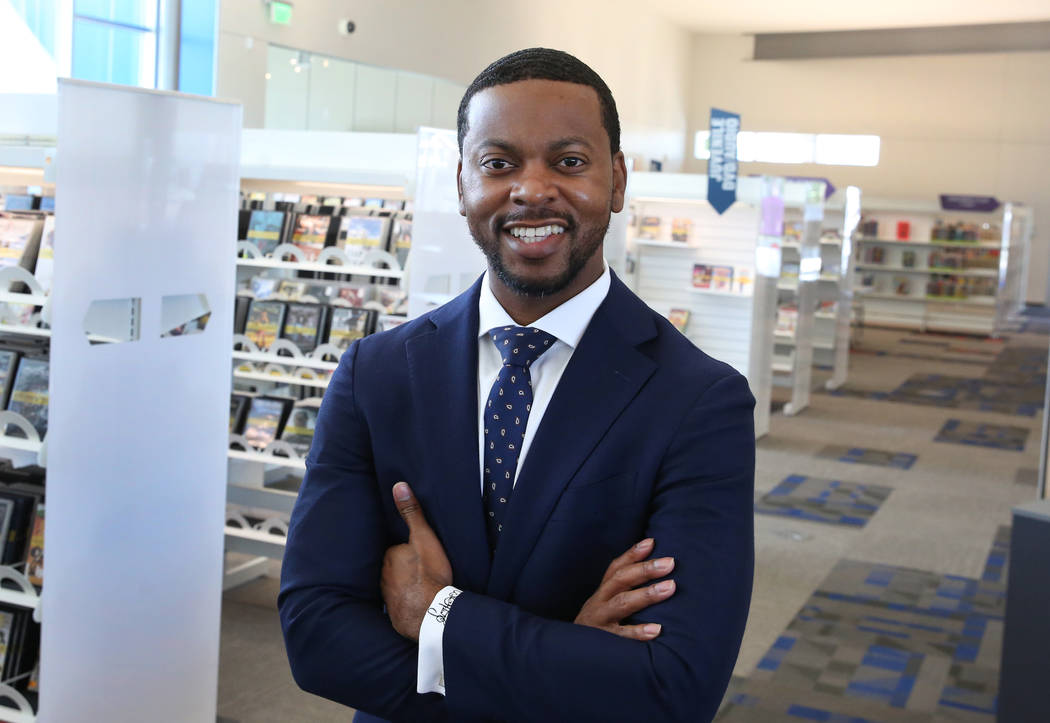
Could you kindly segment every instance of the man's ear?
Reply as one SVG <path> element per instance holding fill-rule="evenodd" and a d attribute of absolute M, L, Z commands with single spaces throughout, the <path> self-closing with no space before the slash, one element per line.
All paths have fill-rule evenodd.
<path fill-rule="evenodd" d="M 613 157 L 613 182 L 611 210 L 616 214 L 624 209 L 627 177 L 627 172 L 624 155 L 622 151 L 618 151 Z"/>
<path fill-rule="evenodd" d="M 458 209 L 461 216 L 466 216 L 465 208 L 463 198 L 461 175 L 463 166 L 461 158 L 457 165 L 456 181 L 458 200 Z"/>

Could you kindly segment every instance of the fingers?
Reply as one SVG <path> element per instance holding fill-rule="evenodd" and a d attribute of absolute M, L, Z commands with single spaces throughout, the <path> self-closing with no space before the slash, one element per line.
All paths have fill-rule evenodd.
<path fill-rule="evenodd" d="M 634 563 L 620 568 L 608 579 L 602 584 L 609 596 L 621 591 L 637 587 L 654 579 L 666 576 L 671 573 L 675 565 L 675 560 L 671 557 L 665 557 Z"/>
<path fill-rule="evenodd" d="M 614 626 L 610 631 L 619 636 L 630 639 L 642 641 L 648 641 L 654 639 L 660 634 L 662 625 L 654 623 L 644 624 L 621 626 Z"/>
<path fill-rule="evenodd" d="M 674 580 L 666 580 L 658 583 L 634 590 L 628 590 L 615 594 L 606 604 L 608 611 L 609 619 L 618 622 L 652 605 L 667 599 L 674 594 L 676 587 Z"/>
<path fill-rule="evenodd" d="M 610 580 L 615 573 L 620 569 L 633 563 L 643 560 L 649 555 L 653 548 L 654 542 L 653 538 L 646 538 L 635 545 L 611 562 L 603 578 L 603 582 Z"/>
<path fill-rule="evenodd" d="M 422 534 L 433 534 L 417 499 L 409 486 L 406 482 L 399 482 L 392 487 L 395 505 L 408 527 L 410 539 L 415 535 Z"/>

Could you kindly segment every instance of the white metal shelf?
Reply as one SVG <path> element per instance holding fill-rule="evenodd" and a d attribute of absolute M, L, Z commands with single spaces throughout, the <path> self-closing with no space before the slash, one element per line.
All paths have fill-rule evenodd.
<path fill-rule="evenodd" d="M 404 275 L 402 270 L 376 268 L 368 266 L 303 262 L 289 262 L 267 258 L 249 258 L 243 257 L 237 259 L 237 267 L 246 267 L 336 274 L 343 275 L 357 275 L 399 279 Z"/>
<path fill-rule="evenodd" d="M 652 239 L 644 239 L 636 238 L 634 241 L 636 245 L 641 246 L 659 248 L 666 248 L 698 251 L 700 247 L 691 245 L 687 242 L 664 241 Z"/>
<path fill-rule="evenodd" d="M 993 307 L 997 304 L 993 297 L 948 298 L 931 296 L 915 296 L 861 291 L 857 291 L 857 295 L 865 298 L 911 302 L 936 303 Z"/>
<path fill-rule="evenodd" d="M 237 528 L 226 525 L 225 529 L 226 551 L 263 556 L 277 559 L 283 558 L 287 540 L 284 536 L 258 530 Z"/>
<path fill-rule="evenodd" d="M 998 270 L 988 269 L 955 269 L 944 267 L 927 267 L 923 268 L 872 264 L 858 264 L 856 268 L 862 270 L 882 271 L 898 273 L 936 274 L 962 276 L 969 277 L 998 278 Z"/>
<path fill-rule="evenodd" d="M 235 370 L 233 374 L 234 378 L 245 380 L 267 382 L 300 386 L 322 389 L 327 389 L 329 385 L 328 379 L 309 379 L 301 377 L 289 375 L 280 375 L 263 372 L 244 372 Z"/>
<path fill-rule="evenodd" d="M 332 372 L 338 367 L 337 363 L 306 357 L 281 356 L 281 355 L 258 352 L 247 352 L 234 350 L 231 355 L 234 360 L 258 363 L 267 363 L 298 367 L 307 367 Z"/>
<path fill-rule="evenodd" d="M 776 345 L 791 346 L 795 345 L 795 334 L 790 332 L 776 332 L 774 336 Z M 812 345 L 814 349 L 830 350 L 834 349 L 834 343 L 832 340 L 820 339 L 814 339 Z"/>
<path fill-rule="evenodd" d="M 304 460 L 300 459 L 291 459 L 287 457 L 250 451 L 238 450 L 230 449 L 227 456 L 231 459 L 246 461 L 304 471 L 306 470 L 306 465 Z"/>
<path fill-rule="evenodd" d="M 735 292 L 693 287 L 687 287 L 687 291 L 690 293 L 728 297 L 732 297 L 742 299 L 751 299 L 753 294 L 746 294 Z"/>
<path fill-rule="evenodd" d="M 982 249 L 999 250 L 1001 246 L 1000 242 L 988 241 L 956 241 L 934 240 L 923 241 L 858 238 L 857 243 L 885 245 L 894 245 L 951 248 L 966 249 Z"/>

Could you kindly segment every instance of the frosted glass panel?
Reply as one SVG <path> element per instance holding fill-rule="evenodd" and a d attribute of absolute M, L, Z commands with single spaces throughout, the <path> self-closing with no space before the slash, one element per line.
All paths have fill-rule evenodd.
<path fill-rule="evenodd" d="M 393 132 L 394 126 L 397 72 L 390 70 L 363 65 L 357 65 L 357 80 L 355 88 L 354 115 L 354 126 L 352 130 L 366 132 Z"/>
<path fill-rule="evenodd" d="M 354 100 L 354 91 L 356 79 L 356 64 L 336 59 L 325 59 L 314 56 L 310 64 L 309 73 L 309 111 L 307 121 L 309 130 L 351 131 L 353 124 Z"/>
<path fill-rule="evenodd" d="M 434 79 L 414 73 L 397 72 L 395 131 L 403 133 L 415 133 L 419 126 L 429 125 L 431 121 L 431 114 Z"/>
<path fill-rule="evenodd" d="M 459 104 L 465 92 L 465 87 L 442 79 L 435 79 L 434 96 L 431 125 L 438 128 L 456 129 L 456 118 Z"/>
<path fill-rule="evenodd" d="M 230 384 L 241 125 L 240 106 L 201 98 L 59 81 L 58 140 L 63 162 L 57 166 L 57 226 L 63 230 L 53 277 L 47 516 L 47 589 L 42 601 L 41 722 L 104 721 L 111 723 L 154 721 L 215 722 Z M 93 301 L 142 297 L 138 341 L 91 346 L 83 331 Z M 174 340 L 161 338 L 172 318 L 200 313 L 205 302 L 198 298 L 165 316 L 163 297 L 205 295 L 214 315 L 206 332 Z"/>
<path fill-rule="evenodd" d="M 270 46 L 268 52 L 265 115 L 265 124 L 267 128 L 298 130 L 307 130 L 307 101 L 310 72 L 309 67 L 299 67 L 300 52 L 274 46 Z"/>

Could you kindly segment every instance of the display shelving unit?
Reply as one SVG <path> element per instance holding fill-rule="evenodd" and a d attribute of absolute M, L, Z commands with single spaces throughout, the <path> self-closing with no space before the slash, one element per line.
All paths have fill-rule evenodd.
<path fill-rule="evenodd" d="M 937 203 L 878 199 L 864 199 L 863 222 L 877 224 L 877 235 L 863 225 L 856 241 L 857 297 L 862 300 L 864 323 L 916 329 L 991 335 L 999 332 L 1006 318 L 1023 304 L 1025 263 L 1030 235 L 1030 210 L 1008 202 L 996 213 L 944 210 Z M 975 237 L 965 241 L 943 238 L 950 224 L 965 224 Z"/>
<path fill-rule="evenodd" d="M 673 310 L 689 312 L 684 334 L 699 348 L 734 367 L 747 378 L 756 400 L 755 431 L 757 438 L 768 433 L 774 368 L 775 320 L 779 280 L 782 236 L 761 238 L 760 227 L 765 182 L 763 178 L 741 178 L 738 185 L 738 202 L 720 216 L 706 201 L 707 179 L 704 175 L 638 172 L 629 176 L 628 199 L 633 219 L 626 239 L 628 282 L 637 294 L 657 312 L 669 316 Z M 693 273 L 695 265 L 733 267 L 736 280 L 742 270 L 751 284 L 732 283 L 728 293 L 694 287 Z M 808 365 L 809 335 L 796 334 L 793 356 L 777 361 L 777 368 L 794 375 Z M 788 183 L 784 187 L 785 205 L 802 205 L 805 190 L 802 184 Z M 675 218 L 689 222 L 688 241 L 674 241 L 671 237 Z M 660 227 L 643 234 L 654 238 L 640 238 L 644 217 L 661 218 Z M 791 399 L 796 412 L 805 407 L 808 389 L 800 390 Z"/>
<path fill-rule="evenodd" d="M 411 199 L 415 181 L 418 139 L 415 134 L 335 133 L 258 130 L 245 130 L 241 166 L 241 190 L 248 194 L 266 194 L 265 208 L 272 208 L 273 201 L 306 194 L 404 201 Z M 288 519 L 297 496 L 295 483 L 288 489 L 287 480 L 302 481 L 306 460 L 280 440 L 257 451 L 243 437 L 231 435 L 228 453 L 227 518 L 224 538 L 227 557 L 223 583 L 226 590 L 270 573 L 272 560 L 283 559 Z M 231 358 L 233 385 L 263 393 L 289 388 L 324 394 L 341 352 L 328 344 L 305 354 L 288 340 L 279 340 L 268 350 L 258 350 L 246 337 L 235 336 Z M 404 280 L 407 273 L 387 251 L 373 251 L 354 265 L 336 248 L 326 248 L 315 262 L 304 260 L 297 246 L 281 245 L 265 258 L 252 243 L 238 242 L 237 281 L 256 275 L 294 279 L 303 273 L 332 275 L 341 281 Z M 253 527 L 247 525 L 246 514 L 263 520 Z M 393 319 L 380 308 L 379 323 Z"/>
<path fill-rule="evenodd" d="M 825 388 L 833 390 L 844 384 L 848 376 L 849 353 L 854 274 L 852 246 L 854 230 L 859 220 L 861 190 L 851 186 L 833 195 L 822 204 L 786 203 L 785 214 L 786 223 L 795 225 L 799 232 L 783 243 L 781 280 L 778 286 L 782 302 L 796 301 L 798 316 L 795 330 L 779 328 L 775 335 L 774 386 L 793 386 L 797 381 L 805 385 L 811 383 L 807 373 L 794 364 L 795 347 L 800 330 L 811 339 L 812 365 L 831 371 L 830 377 L 824 380 Z M 810 282 L 805 303 L 801 300 L 799 278 L 804 274 Z M 805 274 L 800 273 L 804 250 L 808 259 Z M 796 405 L 790 401 L 785 407 L 785 414 L 794 413 Z"/>

